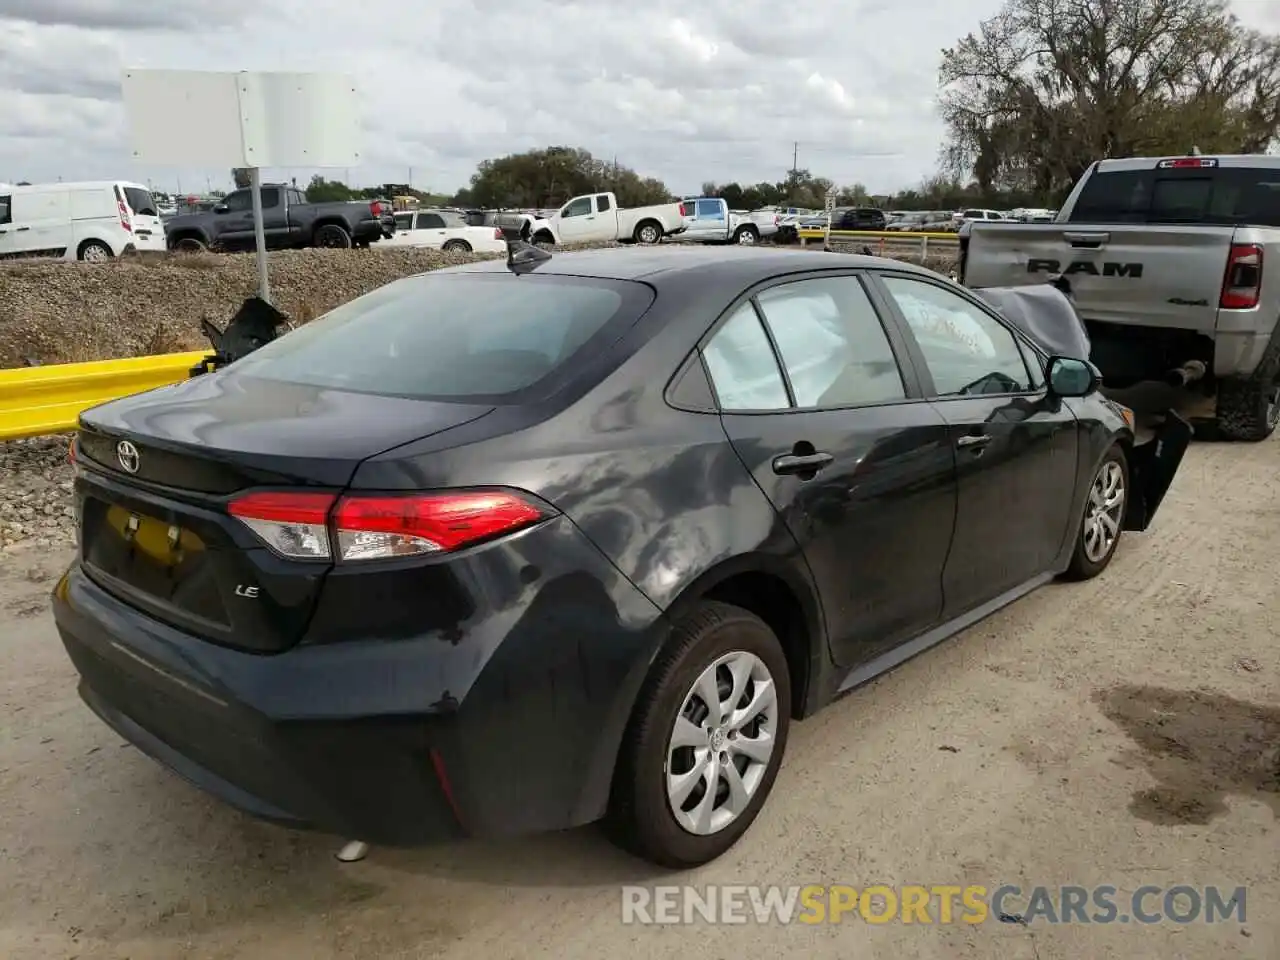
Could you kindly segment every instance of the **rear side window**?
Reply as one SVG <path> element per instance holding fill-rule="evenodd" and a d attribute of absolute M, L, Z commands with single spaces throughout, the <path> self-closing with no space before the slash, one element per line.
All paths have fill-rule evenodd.
<path fill-rule="evenodd" d="M 1105 171 L 1090 175 L 1069 217 L 1069 222 L 1094 223 L 1189 223 L 1194 224 L 1280 226 L 1280 169 L 1228 167 L 1210 169 Z"/>
<path fill-rule="evenodd" d="M 409 231 L 412 227 L 412 221 L 413 217 L 412 213 L 399 213 L 394 216 L 397 230 Z"/>
<path fill-rule="evenodd" d="M 11 196 L 0 196 L 0 224 L 6 224 L 11 222 Z"/>
<path fill-rule="evenodd" d="M 703 349 L 704 359 L 722 410 L 727 412 L 738 411 L 782 410 L 790 408 L 786 387 L 774 353 L 767 336 L 751 303 L 747 302 L 740 306 L 718 330 Z"/>
<path fill-rule="evenodd" d="M 417 217 L 417 229 L 441 229 L 445 227 L 445 221 L 439 214 L 431 213 L 419 213 Z"/>
<path fill-rule="evenodd" d="M 649 287 L 636 283 L 547 275 L 492 274 L 425 275 L 405 278 L 366 294 L 242 358 L 234 367 L 248 376 L 339 390 L 409 398 L 499 403 L 514 402 L 572 377 L 577 357 L 593 355 L 606 347 L 647 310 L 654 297 Z"/>
<path fill-rule="evenodd" d="M 157 208 L 150 192 L 144 188 L 126 186 L 122 189 L 128 206 L 135 215 L 144 216 L 158 216 Z"/>
<path fill-rule="evenodd" d="M 611 202 L 609 196 L 601 195 L 596 198 L 596 207 L 598 212 L 608 212 L 611 208 Z"/>
<path fill-rule="evenodd" d="M 758 301 L 781 355 L 798 407 L 823 408 L 889 402 L 906 398 L 898 365 L 878 316 L 860 281 L 854 276 L 797 281 L 771 288 L 759 294 Z"/>

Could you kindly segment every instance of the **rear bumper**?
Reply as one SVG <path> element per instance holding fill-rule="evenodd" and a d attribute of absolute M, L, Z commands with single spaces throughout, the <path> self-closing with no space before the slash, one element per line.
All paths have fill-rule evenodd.
<path fill-rule="evenodd" d="M 296 647 L 273 656 L 212 645 L 149 617 L 105 592 L 76 564 L 57 585 L 52 601 L 58 632 L 80 677 L 79 694 L 94 713 L 128 741 L 184 778 L 232 806 L 270 821 L 385 845 L 412 846 L 466 836 L 503 836 L 564 828 L 592 821 L 604 812 L 619 742 L 636 693 L 665 629 L 653 607 L 609 566 L 594 579 L 532 589 L 528 609 L 475 618 L 477 628 L 456 637 L 430 636 L 385 642 L 358 639 Z M 566 553 L 566 537 L 552 530 L 547 545 Z M 581 546 L 564 558 L 571 564 L 592 548 Z M 405 614 L 412 617 L 413 598 L 404 599 Z M 548 556 L 551 577 L 561 563 Z M 560 615 L 545 606 L 558 602 Z"/>

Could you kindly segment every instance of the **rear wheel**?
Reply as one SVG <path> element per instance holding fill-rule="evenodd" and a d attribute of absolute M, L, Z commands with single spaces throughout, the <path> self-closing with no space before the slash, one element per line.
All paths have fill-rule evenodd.
<path fill-rule="evenodd" d="M 634 238 L 637 243 L 646 244 L 656 244 L 661 240 L 663 232 L 661 226 L 657 223 L 653 221 L 644 221 L 638 225 L 635 231 Z"/>
<path fill-rule="evenodd" d="M 774 784 L 785 749 L 791 712 L 790 683 L 786 657 L 776 636 L 764 622 L 746 610 L 718 602 L 706 602 L 677 624 L 671 643 L 654 664 L 642 690 L 620 753 L 606 826 L 615 843 L 650 862 L 669 868 L 692 868 L 715 859 L 732 847 L 756 818 Z"/>
<path fill-rule="evenodd" d="M 78 259 L 85 262 L 104 262 L 111 259 L 114 255 L 110 247 L 103 242 L 95 240 L 89 240 L 82 243 L 78 249 L 77 254 Z"/>
<path fill-rule="evenodd" d="M 1255 442 L 1265 439 L 1274 432 L 1280 419 L 1280 384 L 1263 381 L 1225 379 L 1219 382 L 1217 393 L 1217 433 L 1221 438 L 1234 441 Z"/>
<path fill-rule="evenodd" d="M 340 249 L 350 248 L 352 244 L 352 237 L 346 229 L 337 224 L 326 224 L 316 229 L 314 237 L 314 245 L 319 248 Z"/>
<path fill-rule="evenodd" d="M 445 242 L 442 249 L 447 252 L 466 253 L 472 252 L 472 247 L 467 241 L 458 239 L 452 239 Z"/>
<path fill-rule="evenodd" d="M 759 238 L 758 230 L 751 226 L 741 226 L 735 233 L 734 238 L 734 242 L 740 245 L 753 245 L 758 242 Z"/>
<path fill-rule="evenodd" d="M 1068 580 L 1089 580 L 1101 573 L 1111 562 L 1123 532 L 1123 526 L 1128 506 L 1129 480 L 1129 469 L 1123 449 L 1116 444 L 1108 452 L 1099 466 L 1089 490 L 1070 565 L 1064 575 Z"/>
<path fill-rule="evenodd" d="M 172 248 L 173 252 L 184 254 L 196 254 L 204 252 L 207 248 L 205 244 L 198 239 L 191 237 L 185 237 L 177 240 L 173 243 Z"/>

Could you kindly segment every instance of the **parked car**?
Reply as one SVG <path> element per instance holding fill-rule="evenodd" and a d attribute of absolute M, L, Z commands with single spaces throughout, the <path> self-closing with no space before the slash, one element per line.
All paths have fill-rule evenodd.
<path fill-rule="evenodd" d="M 89 706 L 122 736 L 203 789 L 261 817 L 387 845 L 548 830 L 604 819 L 616 841 L 660 865 L 690 868 L 722 854 L 749 828 L 774 786 L 793 721 L 1056 577 L 1096 577 L 1110 562 L 1123 531 L 1147 526 L 1187 447 L 1176 416 L 1138 445 L 1129 412 L 1097 394 L 1098 375 L 1083 357 L 1062 354 L 1063 316 L 1040 317 L 1024 328 L 954 283 L 916 266 L 868 257 L 802 258 L 761 249 L 601 251 L 478 263 L 405 278 L 352 301 L 212 373 L 85 411 L 73 448 L 80 552 L 53 592 L 55 620 Z"/>
<path fill-rule="evenodd" d="M 92 181 L 4 187 L 0 192 L 0 258 L 52 257 L 93 262 L 103 261 L 134 251 L 165 251 L 165 229 L 156 204 L 147 186 L 123 181 Z"/>
<path fill-rule="evenodd" d="M 681 202 L 680 207 L 683 218 L 684 229 L 678 239 L 706 243 L 732 243 L 749 245 L 774 236 L 778 231 L 778 215 L 773 213 L 749 213 L 730 211 L 726 201 L 720 198 L 697 198 Z"/>
<path fill-rule="evenodd" d="M 1038 284 L 1059 275 L 1069 286 L 1091 334 L 1093 357 L 1110 386 L 1121 388 L 1149 380 L 1192 386 L 1217 398 L 1216 433 L 1227 440 L 1258 441 L 1271 435 L 1280 421 L 1280 157 L 1251 155 L 1245 156 L 1105 159 L 1094 163 L 1079 180 L 1054 223 L 974 224 L 961 238 L 960 281 L 972 287 Z"/>
<path fill-rule="evenodd" d="M 308 247 L 345 248 L 368 245 L 395 234 L 395 222 L 390 204 L 379 201 L 351 201 L 308 203 L 302 191 L 287 184 L 271 184 L 262 186 L 261 193 L 266 243 L 269 249 Z M 256 249 L 251 188 L 230 192 L 208 212 L 182 214 L 166 221 L 169 249 L 179 252 L 196 252 L 208 249 L 232 251 Z"/>
<path fill-rule="evenodd" d="M 469 226 L 477 226 L 496 227 L 502 230 L 506 239 L 529 241 L 533 231 L 533 225 L 538 218 L 534 213 L 499 210 L 469 210 L 464 213 Z"/>
<path fill-rule="evenodd" d="M 424 209 L 414 212 L 407 211 L 395 213 L 396 232 L 393 237 L 382 242 L 382 246 L 393 248 L 405 246 L 430 248 L 458 252 L 506 253 L 507 245 L 503 229 L 496 226 L 471 226 L 460 213 L 436 209 Z"/>
<path fill-rule="evenodd" d="M 987 209 L 970 208 L 954 213 L 952 219 L 958 224 L 969 222 L 998 221 L 1008 221 L 1009 217 L 1002 211 Z"/>
<path fill-rule="evenodd" d="M 549 219 L 536 221 L 533 227 L 533 242 L 544 244 L 578 243 L 612 241 L 654 244 L 664 237 L 679 234 L 685 229 L 679 203 L 670 203 L 627 209 L 618 208 L 616 196 L 611 191 L 574 197 Z"/>

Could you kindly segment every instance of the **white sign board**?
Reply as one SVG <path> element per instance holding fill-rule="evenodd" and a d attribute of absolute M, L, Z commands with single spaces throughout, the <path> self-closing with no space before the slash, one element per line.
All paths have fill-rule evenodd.
<path fill-rule="evenodd" d="M 127 69 L 122 78 L 122 91 L 131 134 L 133 159 L 153 165 L 215 167 L 348 167 L 360 165 L 360 123 L 357 92 L 351 77 L 334 74 L 226 72 Z"/>

